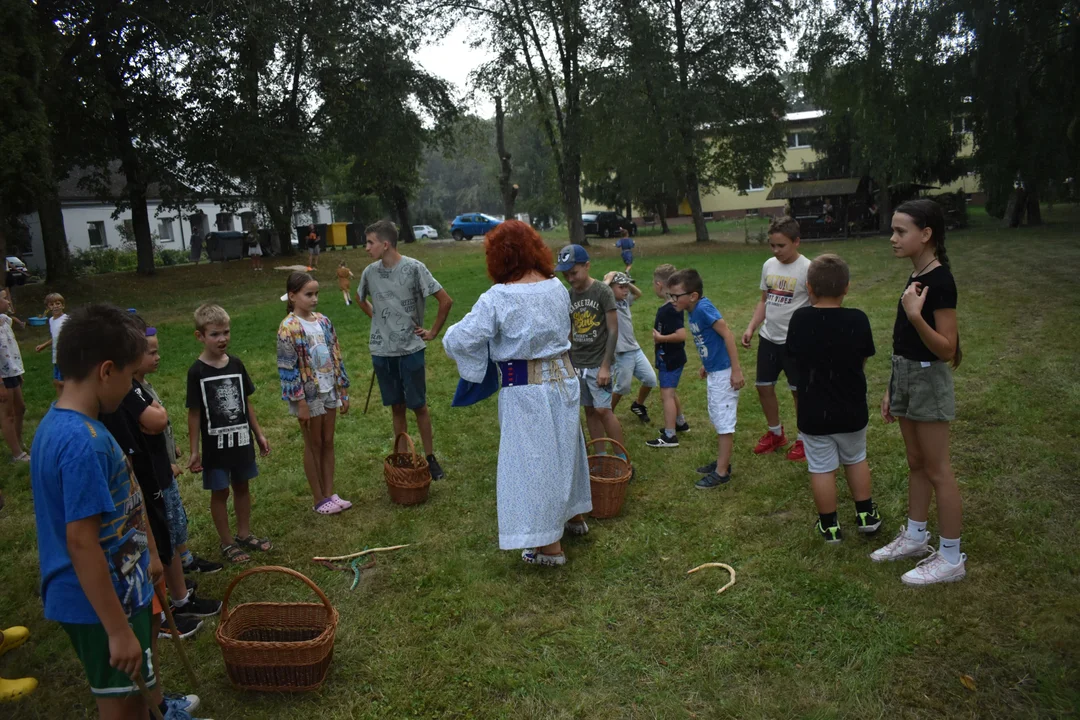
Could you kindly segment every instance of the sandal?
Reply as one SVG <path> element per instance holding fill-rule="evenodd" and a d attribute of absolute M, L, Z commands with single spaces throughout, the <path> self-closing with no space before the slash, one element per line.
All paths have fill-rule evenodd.
<path fill-rule="evenodd" d="M 12 463 L 16 463 L 21 462 L 30 463 L 31 459 L 29 454 L 25 451 L 20 454 L 16 456 L 12 456 L 11 461 Z"/>
<path fill-rule="evenodd" d="M 589 528 L 586 522 L 583 520 L 581 521 L 567 521 L 564 526 L 566 532 L 576 536 L 583 536 L 589 533 Z"/>
<path fill-rule="evenodd" d="M 230 545 L 222 545 L 221 550 L 224 557 L 232 564 L 242 564 L 250 561 L 251 557 L 240 547 L 235 543 Z"/>
<path fill-rule="evenodd" d="M 323 498 L 325 499 L 313 507 L 314 511 L 319 514 L 326 515 L 339 514 L 343 508 L 336 503 L 332 498 Z"/>
<path fill-rule="evenodd" d="M 556 555 L 552 555 L 541 553 L 538 548 L 523 549 L 521 560 L 529 564 L 535 564 L 545 566 L 561 566 L 566 564 L 566 558 L 564 553 L 560 553 Z"/>
<path fill-rule="evenodd" d="M 353 505 L 351 502 L 343 499 L 336 493 L 329 497 L 333 501 L 343 510 L 350 509 Z"/>
<path fill-rule="evenodd" d="M 267 538 L 259 538 L 252 534 L 243 539 L 234 535 L 234 539 L 237 544 L 246 548 L 262 552 L 267 552 L 273 549 L 273 543 Z"/>

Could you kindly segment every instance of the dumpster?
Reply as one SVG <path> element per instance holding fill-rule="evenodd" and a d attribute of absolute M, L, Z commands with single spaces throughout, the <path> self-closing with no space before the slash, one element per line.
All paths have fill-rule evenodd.
<path fill-rule="evenodd" d="M 244 255 L 244 233 L 235 231 L 218 231 L 207 234 L 205 243 L 210 261 L 224 261 L 241 259 Z"/>
<path fill-rule="evenodd" d="M 365 245 L 365 238 L 363 232 L 365 226 L 361 223 L 348 223 L 347 230 L 348 245 L 351 247 L 357 247 Z"/>
<path fill-rule="evenodd" d="M 326 241 L 326 247 L 343 248 L 347 245 L 347 231 L 348 223 L 341 222 L 327 224 Z"/>
<path fill-rule="evenodd" d="M 309 233 L 309 225 L 295 226 L 300 252 L 307 252 L 307 237 Z M 315 224 L 315 231 L 319 240 L 320 251 L 326 250 L 327 246 L 327 238 L 328 224 Z"/>

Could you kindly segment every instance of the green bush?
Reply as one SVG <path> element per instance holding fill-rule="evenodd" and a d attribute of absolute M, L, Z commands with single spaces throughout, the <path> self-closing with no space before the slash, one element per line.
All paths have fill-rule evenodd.
<path fill-rule="evenodd" d="M 181 250 L 169 249 L 162 249 L 157 253 L 156 260 L 156 264 L 163 266 L 172 266 L 182 264 L 188 261 L 188 254 Z"/>
<path fill-rule="evenodd" d="M 425 208 L 416 212 L 413 219 L 414 225 L 428 225 L 434 228 L 438 233 L 440 238 L 447 238 L 451 235 L 449 225 L 438 210 L 434 208 Z"/>
<path fill-rule="evenodd" d="M 84 275 L 91 275 L 118 272 L 127 272 L 134 271 L 137 267 L 137 252 L 133 249 L 111 248 L 96 248 L 88 250 L 77 249 L 72 255 L 72 264 L 77 274 Z M 155 248 L 155 267 L 173 266 L 188 262 L 188 256 L 184 251 L 172 249 L 161 249 Z"/>

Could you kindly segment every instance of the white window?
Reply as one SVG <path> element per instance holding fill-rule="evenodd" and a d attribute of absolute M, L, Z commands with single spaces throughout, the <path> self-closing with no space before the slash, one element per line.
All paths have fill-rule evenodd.
<path fill-rule="evenodd" d="M 788 133 L 788 149 L 806 148 L 810 148 L 810 134 L 805 131 L 799 131 Z"/>
<path fill-rule="evenodd" d="M 953 118 L 953 134 L 962 134 L 970 132 L 972 129 L 970 120 L 965 116 L 958 116 Z"/>
<path fill-rule="evenodd" d="M 234 228 L 234 218 L 232 213 L 218 213 L 216 217 L 216 226 L 218 231 L 232 231 Z"/>
<path fill-rule="evenodd" d="M 90 247 L 103 247 L 107 246 L 104 221 L 87 222 L 87 229 Z"/>
<path fill-rule="evenodd" d="M 764 184 L 764 180 L 760 179 L 750 179 L 745 190 L 748 192 L 754 192 L 763 191 L 765 188 Z"/>
<path fill-rule="evenodd" d="M 162 218 L 159 223 L 159 241 L 162 243 L 170 243 L 174 241 L 173 230 L 173 220 L 170 218 Z"/>

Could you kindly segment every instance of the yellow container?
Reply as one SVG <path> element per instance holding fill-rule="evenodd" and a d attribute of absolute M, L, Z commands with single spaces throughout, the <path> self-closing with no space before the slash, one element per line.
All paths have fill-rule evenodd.
<path fill-rule="evenodd" d="M 346 247 L 347 243 L 347 229 L 348 223 L 344 222 L 338 222 L 327 224 L 326 247 Z"/>

